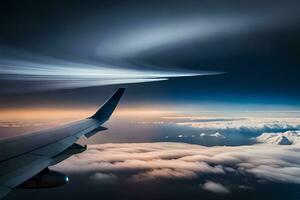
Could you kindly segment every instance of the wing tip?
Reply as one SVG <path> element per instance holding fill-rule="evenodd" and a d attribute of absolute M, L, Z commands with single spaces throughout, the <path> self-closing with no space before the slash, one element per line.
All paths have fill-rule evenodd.
<path fill-rule="evenodd" d="M 112 114 L 118 104 L 118 103 L 122 96 L 125 90 L 125 88 L 118 88 L 114 94 L 106 101 L 94 115 L 90 117 L 96 119 L 96 120 L 104 122 L 108 120 Z"/>

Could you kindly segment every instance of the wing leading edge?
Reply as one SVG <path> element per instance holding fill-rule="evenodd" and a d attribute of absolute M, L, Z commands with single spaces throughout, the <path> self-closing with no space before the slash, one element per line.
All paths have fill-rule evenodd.
<path fill-rule="evenodd" d="M 8 139 L 0 140 L 0 199 L 6 195 L 7 193 L 37 174 L 49 166 L 57 163 L 71 156 L 70 149 L 76 144 L 75 142 L 82 136 L 90 137 L 99 131 L 106 130 L 107 128 L 100 126 L 110 118 L 125 90 L 124 88 L 119 88 L 110 99 L 107 100 L 94 115 L 88 118 L 62 126 L 16 137 Z M 71 152 L 75 152 L 73 148 Z M 79 150 L 76 152 L 83 152 Z"/>

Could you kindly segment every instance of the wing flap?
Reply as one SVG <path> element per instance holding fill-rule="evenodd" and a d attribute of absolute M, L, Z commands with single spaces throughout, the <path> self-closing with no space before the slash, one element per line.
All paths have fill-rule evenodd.
<path fill-rule="evenodd" d="M 66 149 L 78 140 L 79 139 L 75 136 L 71 136 L 52 144 L 46 146 L 38 149 L 32 152 L 32 154 L 38 155 L 41 156 L 45 156 L 50 157 L 54 156 L 58 154 Z"/>
<path fill-rule="evenodd" d="M 107 130 L 108 128 L 100 126 L 101 127 L 99 127 L 92 131 L 84 135 L 88 138 L 89 138 L 101 131 Z"/>

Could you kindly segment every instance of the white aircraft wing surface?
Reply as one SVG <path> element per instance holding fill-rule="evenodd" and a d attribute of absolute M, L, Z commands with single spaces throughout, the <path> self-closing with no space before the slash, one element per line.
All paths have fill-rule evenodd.
<path fill-rule="evenodd" d="M 55 187 L 63 184 L 68 181 L 68 177 L 58 172 L 49 170 L 48 167 L 57 163 L 65 159 L 74 154 L 82 152 L 87 148 L 75 143 L 81 136 L 90 137 L 100 131 L 108 129 L 107 128 L 100 126 L 109 119 L 117 105 L 125 89 L 120 87 L 114 94 L 94 115 L 88 118 L 55 128 L 49 129 L 28 134 L 6 139 L 0 140 L 0 199 L 4 197 L 8 192 L 18 187 L 27 188 L 36 188 Z"/>

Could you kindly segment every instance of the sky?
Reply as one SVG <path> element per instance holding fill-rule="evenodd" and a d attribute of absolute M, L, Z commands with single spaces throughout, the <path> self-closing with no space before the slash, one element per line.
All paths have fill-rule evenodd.
<path fill-rule="evenodd" d="M 20 1 L 12 0 L 0 2 L 0 139 L 57 126 L 91 116 L 104 101 L 119 87 L 125 87 L 126 91 L 111 120 L 104 125 L 109 129 L 88 139 L 81 138 L 79 143 L 88 144 L 88 150 L 50 168 L 65 173 L 72 180 L 62 187 L 42 190 L 17 190 L 8 195 L 7 200 L 68 198 L 77 199 L 102 197 L 108 199 L 260 199 L 299 199 L 300 179 L 299 149 L 300 141 L 300 57 L 300 2 L 295 0 L 278 1 L 264 0 L 241 1 L 235 0 L 188 0 L 140 1 L 136 0 L 120 1 L 116 0 L 80 1 Z"/>
<path fill-rule="evenodd" d="M 264 0 L 243 2 L 231 0 L 223 1 L 190 1 L 153 1 L 149 2 L 131 1 L 90 1 L 86 4 L 79 1 L 68 2 L 60 1 L 31 1 L 27 2 L 15 1 L 6 1 L 1 7 L 1 26 L 0 41 L 1 57 L 0 61 L 1 87 L 1 107 L 45 106 L 58 105 L 95 105 L 118 86 L 106 87 L 96 87 L 103 85 L 131 83 L 165 79 L 171 77 L 168 81 L 127 85 L 129 102 L 144 104 L 196 103 L 243 104 L 299 106 L 299 42 L 299 28 L 298 1 L 277 2 Z M 207 74 L 211 76 L 193 76 Z M 175 77 L 191 76 L 193 77 L 177 78 Z"/>

